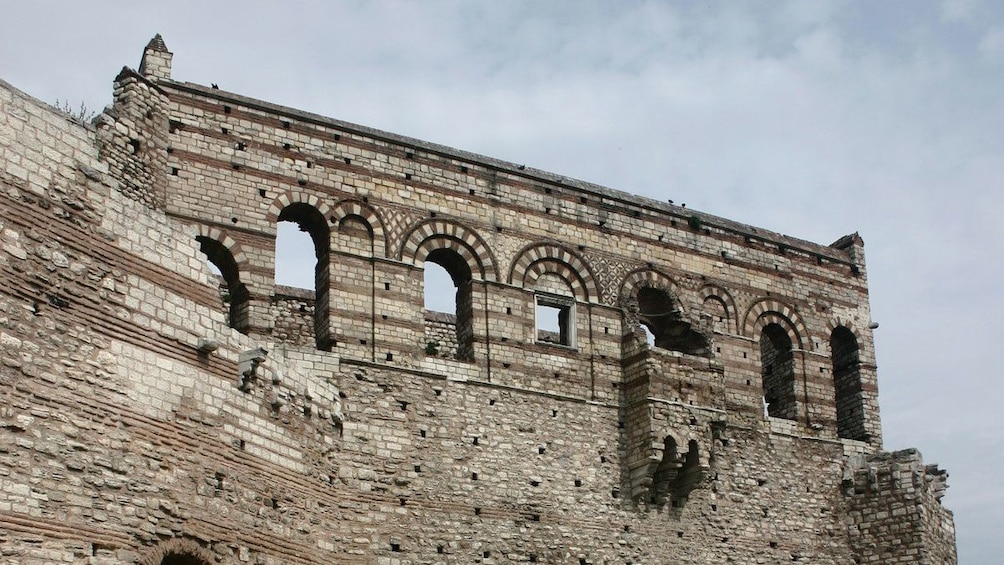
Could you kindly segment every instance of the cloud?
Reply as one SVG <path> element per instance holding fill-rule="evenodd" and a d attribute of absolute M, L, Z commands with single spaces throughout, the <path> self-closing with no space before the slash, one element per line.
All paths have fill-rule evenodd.
<path fill-rule="evenodd" d="M 994 28 L 987 31 L 980 40 L 979 47 L 980 53 L 988 60 L 995 63 L 999 63 L 1004 61 L 1004 28 Z"/>

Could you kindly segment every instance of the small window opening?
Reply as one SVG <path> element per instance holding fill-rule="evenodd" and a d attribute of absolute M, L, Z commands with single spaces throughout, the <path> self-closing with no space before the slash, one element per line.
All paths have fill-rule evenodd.
<path fill-rule="evenodd" d="M 575 347 L 575 321 L 574 317 L 575 311 L 573 298 L 552 295 L 538 294 L 535 297 L 536 337 L 537 342 L 561 345 L 571 347 Z"/>

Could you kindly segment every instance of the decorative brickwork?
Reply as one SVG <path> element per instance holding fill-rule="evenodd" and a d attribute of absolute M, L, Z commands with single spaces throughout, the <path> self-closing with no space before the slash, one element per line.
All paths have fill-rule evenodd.
<path fill-rule="evenodd" d="M 295 563 L 635 563 L 956 563 L 952 514 L 940 505 L 948 475 L 913 451 L 883 452 L 863 242 L 857 234 L 819 245 L 580 181 L 172 79 L 171 54 L 159 35 L 145 49 L 139 73 L 126 69 L 115 80 L 112 107 L 86 126 L 0 82 L 0 562 L 187 565 Z M 274 284 L 277 223 L 292 220 L 311 235 L 315 287 L 297 290 Z M 456 316 L 423 311 L 425 263 L 442 265 L 454 280 Z M 542 312 L 556 313 L 557 329 L 541 325 Z"/>

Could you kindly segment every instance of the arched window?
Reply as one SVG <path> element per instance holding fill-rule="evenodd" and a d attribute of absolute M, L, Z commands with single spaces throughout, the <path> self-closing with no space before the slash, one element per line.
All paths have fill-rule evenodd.
<path fill-rule="evenodd" d="M 706 355 L 709 351 L 708 338 L 693 329 L 691 323 L 683 319 L 681 310 L 675 305 L 672 296 L 664 290 L 647 286 L 639 289 L 637 297 L 639 310 L 639 321 L 653 337 L 655 347 L 696 355 Z"/>
<path fill-rule="evenodd" d="M 860 374 L 859 350 L 857 341 L 853 333 L 847 327 L 839 326 L 832 331 L 830 339 L 837 418 L 838 437 L 859 440 L 867 440 L 867 433 L 864 427 L 864 412 Z"/>
<path fill-rule="evenodd" d="M 769 323 L 762 330 L 760 340 L 762 371 L 763 393 L 766 415 L 773 417 L 795 420 L 797 416 L 793 347 L 787 332 L 778 323 Z"/>
<path fill-rule="evenodd" d="M 456 252 L 451 249 L 441 248 L 430 252 L 425 260 L 426 264 L 431 263 L 439 266 L 442 270 L 435 267 L 426 267 L 432 276 L 425 279 L 427 285 L 424 290 L 424 301 L 427 309 L 438 311 L 452 310 L 455 315 L 456 355 L 457 360 L 474 361 L 474 329 L 473 318 L 472 273 L 468 263 Z M 442 271 L 447 274 L 449 283 L 443 282 Z"/>
<path fill-rule="evenodd" d="M 228 306 L 228 323 L 230 327 L 235 329 L 242 333 L 247 334 L 249 325 L 249 293 L 245 285 L 241 283 L 237 264 L 232 254 L 223 244 L 216 240 L 205 236 L 197 236 L 196 240 L 200 243 L 200 250 L 223 279 L 223 284 L 220 289 L 222 301 Z"/>
<path fill-rule="evenodd" d="M 327 221 L 317 209 L 307 204 L 295 203 L 284 208 L 278 216 L 279 230 L 288 229 L 290 225 L 282 226 L 285 221 L 296 225 L 300 231 L 307 233 L 310 237 L 314 253 L 314 304 L 313 323 L 316 348 L 329 351 L 332 345 L 329 322 L 329 291 L 330 231 Z M 291 250 L 279 249 L 277 242 L 276 259 L 276 282 L 280 284 L 284 282 L 280 280 L 280 262 L 292 254 Z M 294 265 L 292 271 L 305 272 L 308 265 Z M 307 258 L 301 262 L 310 262 Z"/>

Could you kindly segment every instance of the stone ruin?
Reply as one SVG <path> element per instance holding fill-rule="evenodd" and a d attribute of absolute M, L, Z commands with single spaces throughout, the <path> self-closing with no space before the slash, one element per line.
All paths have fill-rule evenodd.
<path fill-rule="evenodd" d="M 177 565 L 308 563 L 526 563 L 631 564 L 672 563 L 955 564 L 953 514 L 941 506 L 947 475 L 912 450 L 883 452 L 863 240 L 855 233 L 821 245 L 561 176 L 172 79 L 171 54 L 159 35 L 145 48 L 138 72 L 125 67 L 115 79 L 112 105 L 87 125 L 0 83 L 0 562 Z M 287 220 L 309 234 L 316 259 L 313 290 L 291 289 L 274 284 L 276 226 Z M 452 277 L 455 312 L 424 311 L 423 273 L 428 262 L 442 267 Z"/>

